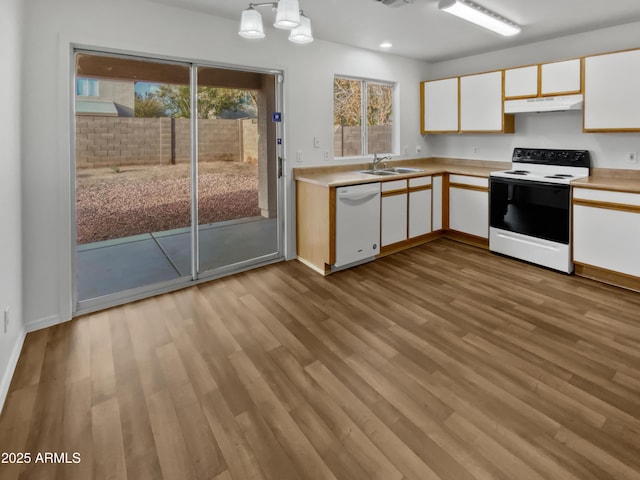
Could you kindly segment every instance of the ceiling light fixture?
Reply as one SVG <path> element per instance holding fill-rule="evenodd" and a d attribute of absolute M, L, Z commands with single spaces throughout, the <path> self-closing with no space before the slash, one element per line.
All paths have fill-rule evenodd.
<path fill-rule="evenodd" d="M 437 8 L 459 17 L 465 20 L 504 36 L 510 36 L 518 34 L 521 30 L 520 26 L 501 16 L 469 0 L 440 0 Z"/>
<path fill-rule="evenodd" d="M 393 46 L 392 43 L 388 42 L 384 42 L 379 45 L 380 48 L 387 49 L 391 48 Z"/>
<path fill-rule="evenodd" d="M 261 14 L 255 9 L 258 7 L 269 6 L 276 14 L 276 19 L 274 25 L 275 28 L 290 30 L 291 32 L 288 38 L 291 42 L 302 44 L 309 43 L 313 41 L 310 21 L 299 8 L 299 4 L 298 0 L 279 0 L 274 2 L 254 3 L 250 3 L 248 8 L 242 12 L 239 35 L 251 39 L 257 39 L 265 37 Z"/>

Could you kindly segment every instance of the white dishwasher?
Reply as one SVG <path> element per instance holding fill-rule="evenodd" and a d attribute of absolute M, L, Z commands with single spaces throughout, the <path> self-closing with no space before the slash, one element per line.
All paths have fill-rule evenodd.
<path fill-rule="evenodd" d="M 379 253 L 380 231 L 380 182 L 336 188 L 336 260 L 333 268 L 339 268 L 371 259 Z"/>

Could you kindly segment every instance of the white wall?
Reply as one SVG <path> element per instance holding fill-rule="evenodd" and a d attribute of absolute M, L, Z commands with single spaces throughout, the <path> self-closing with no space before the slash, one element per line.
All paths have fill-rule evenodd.
<path fill-rule="evenodd" d="M 7 393 L 17 358 L 24 339 L 24 329 L 22 319 L 21 230 L 21 109 L 20 105 L 21 89 L 23 5 L 22 0 L 5 0 L 0 5 L 0 61 L 4 73 L 0 77 L 0 103 L 2 110 L 0 117 L 0 143 L 2 150 L 0 184 L 0 374 L 0 412 Z M 4 333 L 3 312 L 9 306 L 9 324 L 7 334 Z"/>
<path fill-rule="evenodd" d="M 285 32 L 268 29 L 266 39 L 253 43 L 237 35 L 238 20 L 228 20 L 136 0 L 29 0 L 27 9 L 24 88 L 29 92 L 24 103 L 25 129 L 30 133 L 24 143 L 24 271 L 25 319 L 29 329 L 69 319 L 71 312 L 71 175 L 69 157 L 69 107 L 70 43 L 86 46 L 251 67 L 280 69 L 285 71 L 285 144 L 290 160 L 287 166 L 288 220 L 293 216 L 293 184 L 290 173 L 291 167 L 333 163 L 322 161 L 324 150 L 332 151 L 332 83 L 334 74 L 362 76 L 382 80 L 398 82 L 401 119 L 398 128 L 401 145 L 414 152 L 417 145 L 422 146 L 422 155 L 429 155 L 427 145 L 419 130 L 419 81 L 427 77 L 427 64 L 389 55 L 369 52 L 318 40 L 307 46 L 294 45 L 287 41 Z M 292 256 L 295 225 L 288 221 L 288 256 Z M 303 163 L 295 163 L 295 153 L 303 150 Z M 313 149 L 313 136 L 320 137 L 320 149 Z"/>
<path fill-rule="evenodd" d="M 583 134 L 581 112 L 555 112 L 539 114 L 516 114 L 516 133 L 512 135 L 430 135 L 426 137 L 432 154 L 436 156 L 502 161 L 509 161 L 514 147 L 585 149 L 590 150 L 594 166 L 601 168 L 640 169 L 640 164 L 630 165 L 626 163 L 626 152 L 640 152 L 640 133 Z M 640 22 L 584 33 L 460 59 L 431 64 L 429 79 L 434 79 L 577 57 L 593 54 L 640 47 Z M 474 147 L 479 147 L 479 155 L 474 154 Z"/>

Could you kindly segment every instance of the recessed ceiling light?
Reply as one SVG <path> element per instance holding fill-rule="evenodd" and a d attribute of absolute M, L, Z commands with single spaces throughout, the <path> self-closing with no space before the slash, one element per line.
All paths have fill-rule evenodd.
<path fill-rule="evenodd" d="M 380 48 L 387 49 L 392 47 L 392 43 L 388 42 L 384 42 L 379 45 Z"/>

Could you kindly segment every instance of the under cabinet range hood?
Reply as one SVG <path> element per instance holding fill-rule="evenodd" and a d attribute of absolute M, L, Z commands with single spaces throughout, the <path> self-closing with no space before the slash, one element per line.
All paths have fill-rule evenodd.
<path fill-rule="evenodd" d="M 518 113 L 541 112 L 566 111 L 569 110 L 578 110 L 582 109 L 583 99 L 583 94 L 547 97 L 510 100 L 504 101 L 504 113 L 511 114 Z"/>

